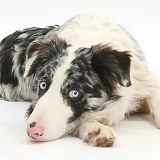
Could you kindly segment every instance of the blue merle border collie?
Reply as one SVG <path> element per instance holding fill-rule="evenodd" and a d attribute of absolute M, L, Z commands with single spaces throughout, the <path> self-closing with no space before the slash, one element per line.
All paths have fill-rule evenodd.
<path fill-rule="evenodd" d="M 129 113 L 134 112 L 144 106 L 149 108 L 150 112 L 155 117 L 156 126 L 160 129 L 160 83 L 155 76 L 148 70 L 145 58 L 143 53 L 138 46 L 135 40 L 129 35 L 118 25 L 114 24 L 105 17 L 101 16 L 85 15 L 79 15 L 70 19 L 61 26 L 52 26 L 45 28 L 29 28 L 21 31 L 17 31 L 2 40 L 0 46 L 0 94 L 2 98 L 11 101 L 33 101 L 27 111 L 28 122 L 26 128 L 29 137 L 37 141 L 47 141 L 54 140 L 66 135 L 71 134 L 79 137 L 92 146 L 98 146 L 102 147 L 111 146 L 114 144 L 116 137 L 115 131 L 112 127 L 125 117 Z"/>

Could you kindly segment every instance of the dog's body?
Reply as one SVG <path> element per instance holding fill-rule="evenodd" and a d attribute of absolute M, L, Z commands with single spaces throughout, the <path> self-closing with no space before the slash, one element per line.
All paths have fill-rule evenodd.
<path fill-rule="evenodd" d="M 59 27 L 55 26 L 42 29 L 34 28 L 21 31 L 15 33 L 2 40 L 0 47 L 0 94 L 3 98 L 11 101 L 28 100 L 33 101 L 27 112 L 28 117 L 27 128 L 28 135 L 38 141 L 44 141 L 53 140 L 70 133 L 79 137 L 86 141 L 93 146 L 111 146 L 115 140 L 115 131 L 110 127 L 116 124 L 128 114 L 139 109 L 143 104 L 147 104 L 152 115 L 154 115 L 156 124 L 159 129 L 160 125 L 160 83 L 154 75 L 147 68 L 145 57 L 135 41 L 122 29 L 108 20 L 107 18 L 100 16 L 81 15 L 73 18 L 68 21 L 63 25 Z"/>

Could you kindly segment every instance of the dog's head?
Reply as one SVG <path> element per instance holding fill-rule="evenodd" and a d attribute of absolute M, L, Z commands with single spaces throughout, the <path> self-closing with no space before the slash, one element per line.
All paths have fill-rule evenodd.
<path fill-rule="evenodd" d="M 39 141 L 47 141 L 56 139 L 73 131 L 78 124 L 86 117 L 94 112 L 97 112 L 104 109 L 106 106 L 105 102 L 117 98 L 116 91 L 118 84 L 127 87 L 130 85 L 130 55 L 126 52 L 121 52 L 114 50 L 106 45 L 100 45 L 100 44 L 87 48 L 69 45 L 66 41 L 55 36 L 48 40 L 39 40 L 32 43 L 29 47 L 27 53 L 27 59 L 24 77 L 34 76 L 37 83 L 37 96 L 34 106 L 28 110 L 28 126 L 29 130 L 34 128 L 37 125 L 41 131 L 36 132 L 42 132 L 41 134 L 37 133 L 35 137 L 30 132 L 29 135 Z"/>

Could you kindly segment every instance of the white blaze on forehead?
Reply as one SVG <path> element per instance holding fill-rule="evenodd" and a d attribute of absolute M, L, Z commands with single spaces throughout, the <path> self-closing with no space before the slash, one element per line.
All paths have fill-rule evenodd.
<path fill-rule="evenodd" d="M 67 57 L 64 57 L 64 61 L 62 62 L 61 66 L 56 69 L 53 79 L 53 81 L 52 85 L 56 85 L 53 87 L 56 87 L 58 90 L 57 86 L 58 88 L 58 85 L 60 90 L 60 87 L 63 83 L 64 81 L 67 77 L 66 72 L 71 66 L 71 62 L 75 59 L 74 48 L 75 47 L 68 47 L 67 52 L 68 53 Z"/>
<path fill-rule="evenodd" d="M 28 123 L 37 122 L 45 131 L 44 135 L 41 138 L 41 140 L 51 140 L 56 139 L 64 135 L 66 131 L 68 124 L 68 122 L 69 118 L 73 116 L 73 113 L 71 108 L 63 101 L 63 97 L 61 92 L 60 92 L 62 84 L 63 84 L 65 79 L 67 78 L 66 71 L 70 68 L 71 64 L 75 57 L 75 55 L 73 51 L 74 49 L 69 47 L 67 51 L 68 55 L 64 58 L 64 60 L 60 66 L 56 69 L 53 79 L 53 81 L 48 90 L 39 100 L 37 103 L 35 108 L 33 112 L 29 118 Z"/>

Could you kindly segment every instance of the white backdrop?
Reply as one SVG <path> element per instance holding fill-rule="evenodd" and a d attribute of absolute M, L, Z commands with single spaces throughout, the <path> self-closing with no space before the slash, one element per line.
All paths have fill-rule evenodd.
<path fill-rule="evenodd" d="M 24 117 L 25 111 L 29 103 L 19 103 L 7 102 L 0 100 L 0 160 L 29 159 L 43 160 L 56 159 L 85 160 L 110 160 L 117 159 L 115 160 L 136 159 L 159 159 L 160 143 L 160 131 L 156 129 L 152 118 L 148 115 L 134 116 L 123 121 L 116 127 L 118 138 L 116 144 L 111 148 L 96 148 L 88 146 L 87 144 L 76 138 L 69 137 L 54 141 L 45 143 L 31 143 L 25 133 L 25 119 Z M 154 72 L 160 73 L 159 53 L 160 41 L 159 39 L 160 35 L 160 0 L 81 0 L 14 0 L 0 0 L 0 40 L 16 30 L 34 26 L 39 27 L 43 27 L 56 24 L 62 24 L 69 18 L 77 14 L 86 13 L 102 14 L 107 16 L 115 22 L 121 25 L 128 30 L 139 43 L 147 58 L 149 67 Z"/>

